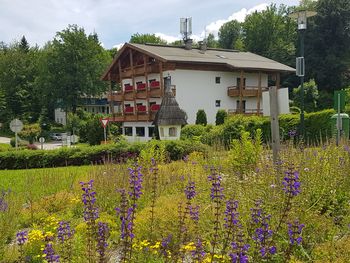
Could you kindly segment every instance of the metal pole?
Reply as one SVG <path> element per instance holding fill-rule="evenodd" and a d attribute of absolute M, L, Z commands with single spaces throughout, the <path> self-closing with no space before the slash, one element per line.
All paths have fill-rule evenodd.
<path fill-rule="evenodd" d="M 269 88 L 270 111 L 271 131 L 272 140 L 273 160 L 274 164 L 277 164 L 279 160 L 280 140 L 279 128 L 278 115 L 278 97 L 277 88 L 278 87 L 274 86 Z"/>
<path fill-rule="evenodd" d="M 301 77 L 301 83 L 300 94 L 301 92 L 300 99 L 300 134 L 303 140 L 305 135 L 304 115 L 304 73 Z M 300 47 L 301 57 L 304 58 L 304 35 L 305 29 L 301 29 L 300 32 Z M 304 67 L 304 71 L 305 73 L 305 69 Z M 305 59 L 304 60 L 305 62 Z"/>
<path fill-rule="evenodd" d="M 337 114 L 338 112 L 337 119 L 337 130 L 336 145 L 339 146 L 340 140 L 340 133 L 342 126 L 340 115 L 340 93 L 338 93 L 338 105 Z"/>
<path fill-rule="evenodd" d="M 106 127 L 104 127 L 104 136 L 105 144 L 107 144 L 107 138 L 106 131 Z"/>
<path fill-rule="evenodd" d="M 16 131 L 15 133 L 15 147 L 17 151 L 18 149 L 18 136 Z"/>

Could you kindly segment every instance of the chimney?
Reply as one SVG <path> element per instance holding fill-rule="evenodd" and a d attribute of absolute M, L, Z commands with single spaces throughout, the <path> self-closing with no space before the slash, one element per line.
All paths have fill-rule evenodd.
<path fill-rule="evenodd" d="M 204 40 L 199 42 L 199 48 L 201 53 L 205 53 L 207 49 L 207 43 L 205 39 Z"/>
<path fill-rule="evenodd" d="M 193 41 L 192 39 L 186 39 L 184 40 L 185 44 L 185 49 L 187 50 L 191 50 L 192 49 L 192 45 Z"/>

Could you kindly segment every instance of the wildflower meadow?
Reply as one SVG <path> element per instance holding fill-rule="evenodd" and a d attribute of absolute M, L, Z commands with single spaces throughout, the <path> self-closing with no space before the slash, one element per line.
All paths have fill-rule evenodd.
<path fill-rule="evenodd" d="M 331 143 L 318 147 L 303 147 L 289 144 L 283 145 L 278 163 L 273 163 L 270 150 L 263 147 L 259 141 L 246 138 L 244 142 L 250 144 L 238 152 L 239 142 L 235 141 L 236 148 L 229 151 L 215 149 L 206 153 L 194 152 L 179 161 L 168 162 L 162 148 L 147 147 L 136 157 L 123 164 L 107 163 L 103 165 L 10 171 L 0 171 L 0 262 L 74 262 L 78 263 L 93 262 L 189 262 L 348 262 L 350 258 L 350 176 L 350 148 L 346 145 L 336 146 Z"/>

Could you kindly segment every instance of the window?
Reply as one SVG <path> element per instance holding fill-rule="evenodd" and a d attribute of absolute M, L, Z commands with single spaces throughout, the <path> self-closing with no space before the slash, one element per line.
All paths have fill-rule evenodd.
<path fill-rule="evenodd" d="M 170 127 L 169 130 L 169 137 L 176 137 L 177 135 L 177 128 L 175 127 Z"/>
<path fill-rule="evenodd" d="M 124 132 L 126 136 L 133 136 L 133 131 L 132 127 L 124 127 Z"/>
<path fill-rule="evenodd" d="M 163 137 L 164 137 L 164 129 L 162 126 L 160 129 L 160 136 Z"/>
<path fill-rule="evenodd" d="M 151 82 L 156 81 L 156 79 L 151 79 L 150 78 L 149 83 L 153 83 Z"/>
<path fill-rule="evenodd" d="M 246 109 L 246 102 L 244 99 L 242 102 L 242 113 L 244 113 Z M 237 102 L 237 109 L 236 107 L 237 111 L 240 111 L 240 107 L 241 109 L 240 105 L 240 101 L 238 99 Z"/>
<path fill-rule="evenodd" d="M 216 84 L 220 84 L 221 80 L 221 77 L 215 77 L 215 82 Z"/>
<path fill-rule="evenodd" d="M 145 137 L 145 127 L 136 127 L 136 135 L 140 137 Z"/>
<path fill-rule="evenodd" d="M 148 127 L 148 136 L 151 137 L 155 137 L 155 127 Z"/>
<path fill-rule="evenodd" d="M 221 103 L 221 100 L 216 100 L 215 102 L 215 106 L 218 107 L 220 107 Z"/>

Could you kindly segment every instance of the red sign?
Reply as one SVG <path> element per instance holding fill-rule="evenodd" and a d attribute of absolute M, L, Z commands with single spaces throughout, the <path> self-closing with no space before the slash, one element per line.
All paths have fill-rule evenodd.
<path fill-rule="evenodd" d="M 109 120 L 108 118 L 101 118 L 100 120 L 102 124 L 103 128 L 106 128 L 107 124 L 108 124 Z"/>

